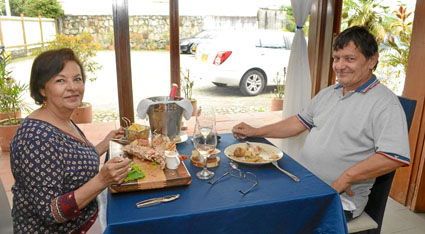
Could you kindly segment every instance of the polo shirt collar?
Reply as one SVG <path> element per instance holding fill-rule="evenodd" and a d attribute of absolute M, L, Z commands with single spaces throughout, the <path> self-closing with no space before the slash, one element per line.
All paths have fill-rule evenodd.
<path fill-rule="evenodd" d="M 366 92 L 374 87 L 381 82 L 375 77 L 377 76 L 373 75 L 372 76 L 367 82 L 357 89 L 356 88 L 355 92 L 367 93 Z M 338 85 L 334 88 L 337 89 L 342 88 L 342 85 L 340 84 L 336 84 Z"/>

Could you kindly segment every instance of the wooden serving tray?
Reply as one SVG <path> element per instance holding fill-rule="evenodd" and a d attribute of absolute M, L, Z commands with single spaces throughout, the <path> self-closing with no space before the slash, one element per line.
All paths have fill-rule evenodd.
<path fill-rule="evenodd" d="M 112 141 L 110 141 L 110 157 L 128 157 L 132 158 L 133 162 L 141 166 L 141 167 L 145 172 L 145 177 L 136 181 L 127 182 L 122 184 L 116 185 L 111 185 L 110 188 L 111 193 L 127 192 L 132 191 L 144 190 L 157 189 L 167 187 L 187 185 L 192 183 L 191 176 L 183 161 L 176 170 L 171 170 L 166 168 L 162 170 L 159 165 L 153 165 L 153 163 L 149 161 L 142 160 L 137 157 L 133 157 L 124 153 L 122 149 L 123 145 Z"/>

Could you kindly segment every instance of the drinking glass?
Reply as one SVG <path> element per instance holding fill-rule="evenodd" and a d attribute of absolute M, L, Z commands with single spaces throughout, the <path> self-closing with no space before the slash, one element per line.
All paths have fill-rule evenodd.
<path fill-rule="evenodd" d="M 202 113 L 204 114 L 197 115 L 192 141 L 195 148 L 200 154 L 204 162 L 203 169 L 196 174 L 197 177 L 204 180 L 212 178 L 214 176 L 214 172 L 207 170 L 207 161 L 212 152 L 216 149 L 217 141 L 216 125 L 215 120 L 209 118 L 205 118 L 201 117 L 207 112 Z M 207 115 L 204 116 L 207 117 Z"/>

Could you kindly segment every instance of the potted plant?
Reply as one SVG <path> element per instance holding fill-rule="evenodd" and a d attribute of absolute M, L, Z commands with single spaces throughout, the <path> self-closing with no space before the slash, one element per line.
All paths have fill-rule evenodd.
<path fill-rule="evenodd" d="M 197 105 L 197 100 L 193 98 L 192 97 L 192 93 L 193 89 L 194 81 L 190 79 L 190 70 L 188 69 L 186 69 L 186 73 L 181 70 L 181 90 L 183 91 L 184 95 L 185 98 L 191 101 L 193 108 L 192 116 L 194 116 L 196 115 Z"/>
<path fill-rule="evenodd" d="M 1 47 L 0 66 L 0 115 L 5 119 L 0 120 L 0 148 L 4 151 L 9 151 L 9 146 L 12 139 L 21 121 L 22 121 L 21 114 L 22 111 L 30 111 L 29 106 L 24 102 L 23 93 L 28 90 L 28 84 L 21 84 L 13 79 L 10 71 L 7 66 L 9 63 L 11 58 L 10 54 L 9 54 L 4 51 L 4 47 Z"/>
<path fill-rule="evenodd" d="M 47 47 L 41 50 L 36 51 L 36 55 L 44 51 L 48 50 L 64 48 L 71 48 L 79 59 L 86 72 L 87 78 L 89 81 L 94 82 L 97 78 L 95 72 L 103 67 L 96 62 L 92 58 L 96 56 L 97 52 L 100 48 L 100 44 L 94 42 L 94 38 L 88 33 L 84 33 L 76 36 L 69 36 L 60 34 L 56 35 L 55 40 L 50 43 Z M 74 112 L 70 118 L 76 123 L 92 123 L 92 105 L 87 102 L 82 102 L 80 106 Z"/>
<path fill-rule="evenodd" d="M 271 101 L 271 111 L 278 111 L 283 109 L 283 103 L 284 91 L 285 87 L 284 82 L 286 78 L 286 66 L 283 71 L 283 79 L 280 75 L 278 71 L 274 80 L 276 84 L 276 88 L 273 91 L 273 97 Z"/>

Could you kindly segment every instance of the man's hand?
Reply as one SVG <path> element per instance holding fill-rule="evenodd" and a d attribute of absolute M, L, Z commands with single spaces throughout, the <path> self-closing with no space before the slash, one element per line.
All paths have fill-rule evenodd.
<path fill-rule="evenodd" d="M 331 185 L 332 189 L 333 188 L 340 194 L 344 192 L 346 192 L 347 195 L 352 196 L 354 195 L 354 192 L 351 191 L 351 183 L 349 182 L 348 181 L 344 175 L 343 173 L 342 175 L 335 180 Z"/>
<path fill-rule="evenodd" d="M 254 136 L 254 132 L 256 128 L 253 127 L 243 122 L 241 122 L 233 127 L 232 131 L 233 135 L 236 139 L 244 139 L 247 137 Z"/>

